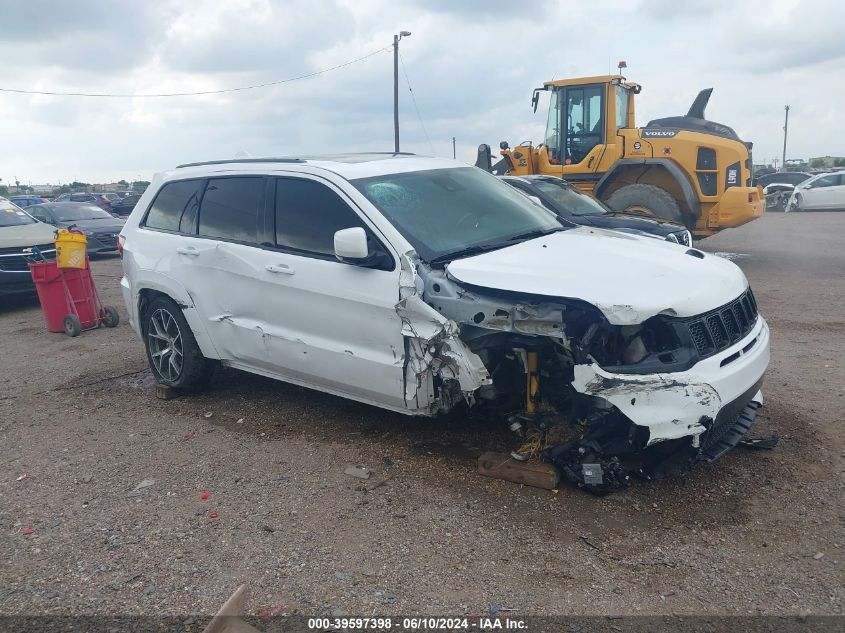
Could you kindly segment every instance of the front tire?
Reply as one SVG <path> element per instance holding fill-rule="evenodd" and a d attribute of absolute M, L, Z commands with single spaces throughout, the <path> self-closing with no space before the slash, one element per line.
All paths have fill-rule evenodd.
<path fill-rule="evenodd" d="M 604 202 L 614 210 L 621 212 L 645 212 L 656 217 L 672 221 L 690 228 L 684 218 L 678 203 L 668 192 L 654 185 L 646 184 L 636 184 L 625 186 L 613 192 Z"/>
<path fill-rule="evenodd" d="M 168 297 L 158 297 L 149 304 L 144 313 L 142 332 L 149 365 L 158 382 L 176 389 L 193 390 L 206 386 L 212 378 L 216 364 L 203 356 L 194 336 L 179 306 Z"/>
<path fill-rule="evenodd" d="M 77 315 L 66 315 L 63 321 L 63 325 L 65 334 L 70 337 L 75 337 L 82 333 L 82 328 L 80 320 Z"/>

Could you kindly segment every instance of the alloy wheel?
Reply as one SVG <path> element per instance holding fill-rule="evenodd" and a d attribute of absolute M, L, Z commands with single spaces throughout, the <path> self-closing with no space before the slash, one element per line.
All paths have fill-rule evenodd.
<path fill-rule="evenodd" d="M 148 326 L 147 339 L 150 357 L 160 377 L 171 382 L 178 380 L 182 372 L 183 364 L 183 344 L 182 335 L 177 321 L 167 309 L 159 308 L 150 317 Z"/>

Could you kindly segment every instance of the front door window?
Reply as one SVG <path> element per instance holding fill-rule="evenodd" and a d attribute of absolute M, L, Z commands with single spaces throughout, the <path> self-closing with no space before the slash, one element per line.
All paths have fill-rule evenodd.
<path fill-rule="evenodd" d="M 603 95 L 603 85 L 567 87 L 565 94 L 565 118 L 566 140 L 564 150 L 564 164 L 580 164 L 595 146 L 601 144 L 604 138 Z"/>

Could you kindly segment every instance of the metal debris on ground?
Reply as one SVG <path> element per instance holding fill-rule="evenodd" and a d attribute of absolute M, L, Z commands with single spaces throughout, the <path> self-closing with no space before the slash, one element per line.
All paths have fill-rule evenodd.
<path fill-rule="evenodd" d="M 362 468 L 349 465 L 344 471 L 344 474 L 361 479 L 365 480 L 369 478 L 371 474 L 367 468 Z"/>
<path fill-rule="evenodd" d="M 130 494 L 137 494 L 145 489 L 154 485 L 156 479 L 144 479 L 136 485 L 136 487 L 132 490 Z"/>
<path fill-rule="evenodd" d="M 766 438 L 744 438 L 738 442 L 738 446 L 748 449 L 766 450 L 770 450 L 776 447 L 779 443 L 779 435 L 773 435 Z"/>

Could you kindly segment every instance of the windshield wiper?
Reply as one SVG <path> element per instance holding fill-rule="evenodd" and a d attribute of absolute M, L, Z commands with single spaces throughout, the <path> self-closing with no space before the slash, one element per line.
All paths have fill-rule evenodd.
<path fill-rule="evenodd" d="M 433 265 L 447 263 L 453 260 L 499 249 L 521 242 L 558 232 L 566 229 L 567 227 L 560 226 L 547 229 L 539 229 L 509 237 L 503 240 L 494 242 L 479 244 L 460 249 L 442 254 L 430 260 L 429 263 Z"/>
<path fill-rule="evenodd" d="M 475 245 L 445 253 L 431 259 L 429 263 L 433 265 L 448 263 L 453 260 L 502 248 L 510 244 L 508 243 L 498 243 L 494 243 Z"/>
<path fill-rule="evenodd" d="M 547 235 L 564 230 L 569 227 L 559 226 L 546 229 L 538 229 L 507 238 L 503 243 L 512 244 L 516 242 L 525 241 Z"/>

